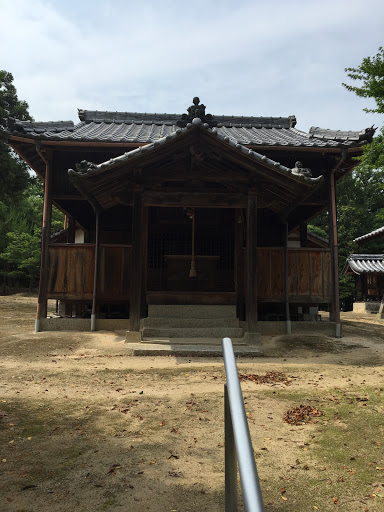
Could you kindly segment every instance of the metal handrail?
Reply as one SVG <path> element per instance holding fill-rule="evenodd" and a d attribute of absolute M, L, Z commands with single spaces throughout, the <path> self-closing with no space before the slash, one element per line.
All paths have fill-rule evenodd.
<path fill-rule="evenodd" d="M 248 425 L 232 343 L 231 338 L 224 338 L 222 342 L 223 356 L 227 382 L 224 388 L 225 404 L 225 512 L 237 512 L 237 474 L 236 459 L 238 463 L 245 512 L 263 512 L 264 508 L 260 485 Z"/>

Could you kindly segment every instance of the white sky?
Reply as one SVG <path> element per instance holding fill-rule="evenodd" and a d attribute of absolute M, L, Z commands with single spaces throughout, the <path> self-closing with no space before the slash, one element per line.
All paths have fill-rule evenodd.
<path fill-rule="evenodd" d="M 364 57 L 375 55 L 379 47 L 384 45 L 384 0 L 236 0 L 26 0 L 0 0 L 0 68 L 12 72 L 19 99 L 28 101 L 30 114 L 37 120 L 78 120 L 77 109 L 122 111 L 183 113 L 197 94 L 212 115 L 297 116 L 297 128 L 306 131 L 313 125 L 325 128 L 358 130 L 372 125 L 383 126 L 383 116 L 363 113 L 362 108 L 375 104 L 359 98 L 342 87 L 341 83 L 347 79 L 344 67 L 357 67 Z"/>

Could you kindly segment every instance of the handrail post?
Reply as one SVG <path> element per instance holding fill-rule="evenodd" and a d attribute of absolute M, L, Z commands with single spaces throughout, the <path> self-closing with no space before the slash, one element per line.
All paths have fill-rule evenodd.
<path fill-rule="evenodd" d="M 259 479 L 250 435 L 238 373 L 231 338 L 223 338 L 222 343 L 223 353 L 227 384 L 227 392 L 232 427 L 236 450 L 236 456 L 238 463 L 245 512 L 263 512 L 264 508 Z"/>
<path fill-rule="evenodd" d="M 237 463 L 235 443 L 232 424 L 232 420 L 228 395 L 227 385 L 225 383 L 224 388 L 224 413 L 225 435 L 225 512 L 237 512 Z"/>

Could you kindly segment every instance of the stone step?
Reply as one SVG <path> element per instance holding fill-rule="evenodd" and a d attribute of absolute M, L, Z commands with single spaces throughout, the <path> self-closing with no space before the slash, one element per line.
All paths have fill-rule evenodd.
<path fill-rule="evenodd" d="M 222 338 L 189 337 L 182 338 L 182 337 L 175 338 L 157 337 L 159 338 L 146 337 L 141 340 L 141 343 L 146 344 L 174 345 L 196 345 L 200 347 L 208 345 L 215 346 L 221 346 Z M 242 338 L 232 338 L 232 344 L 235 346 L 246 346 L 246 341 Z"/>
<path fill-rule="evenodd" d="M 148 305 L 148 317 L 163 318 L 236 318 L 236 307 L 229 305 Z"/>
<path fill-rule="evenodd" d="M 239 320 L 236 318 L 197 318 L 191 317 L 187 318 L 171 317 L 150 317 L 143 319 L 142 324 L 144 328 L 155 328 L 159 327 L 180 328 L 207 327 L 228 327 L 239 328 Z"/>
<path fill-rule="evenodd" d="M 222 349 L 220 345 L 212 345 L 212 344 L 204 346 L 193 344 L 167 344 L 133 343 L 126 346 L 126 354 L 133 356 L 160 356 L 193 357 L 222 357 Z M 247 346 L 233 346 L 236 357 L 260 357 L 264 355 L 260 347 Z"/>
<path fill-rule="evenodd" d="M 226 327 L 210 327 L 170 328 L 166 327 L 160 328 L 148 328 L 144 327 L 142 331 L 142 338 L 187 338 L 185 337 L 193 338 L 218 338 L 220 339 L 224 337 L 237 338 L 243 337 L 244 333 L 242 328 Z"/>

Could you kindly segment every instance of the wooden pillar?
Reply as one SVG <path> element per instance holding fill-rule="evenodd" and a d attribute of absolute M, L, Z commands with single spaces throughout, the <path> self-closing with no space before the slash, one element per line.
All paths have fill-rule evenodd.
<path fill-rule="evenodd" d="M 140 325 L 144 279 L 144 268 L 146 261 L 144 263 L 144 246 L 143 239 L 147 237 L 142 232 L 142 224 L 145 216 L 143 210 L 142 191 L 135 191 L 133 195 L 132 218 L 132 246 L 131 269 L 130 302 L 130 331 L 140 331 Z"/>
<path fill-rule="evenodd" d="M 96 233 L 95 246 L 94 269 L 93 293 L 92 307 L 91 318 L 91 331 L 96 331 L 96 307 L 97 291 L 98 283 L 99 263 L 98 265 L 99 257 L 99 245 L 100 247 L 99 238 L 99 212 L 95 210 L 95 229 Z"/>
<path fill-rule="evenodd" d="M 336 324 L 335 336 L 340 339 L 341 335 L 340 309 L 339 300 L 339 283 L 338 260 L 338 248 L 337 225 L 336 198 L 336 190 L 334 172 L 331 172 L 328 179 L 329 199 L 329 237 L 331 253 L 331 265 L 332 287 L 332 301 L 330 315 L 330 320 L 335 322 Z"/>
<path fill-rule="evenodd" d="M 146 295 L 147 287 L 147 279 L 148 257 L 148 214 L 149 214 L 147 206 L 143 206 L 143 210 L 141 227 L 142 263 L 142 274 L 141 297 L 141 318 L 146 317 L 147 313 L 147 299 Z"/>
<path fill-rule="evenodd" d="M 248 195 L 247 214 L 246 241 L 246 258 L 247 262 L 246 285 L 246 315 L 248 330 L 248 332 L 253 333 L 257 330 L 258 315 L 257 306 L 258 308 L 257 287 L 257 197 L 254 191 L 250 191 Z"/>
<path fill-rule="evenodd" d="M 284 259 L 284 284 L 285 296 L 286 318 L 286 330 L 287 334 L 291 334 L 290 306 L 289 305 L 289 290 L 288 267 L 288 221 L 284 221 L 285 232 L 285 236 Z"/>
<path fill-rule="evenodd" d="M 243 253 L 244 231 L 244 220 L 241 209 L 234 209 L 235 220 L 235 231 L 234 264 L 234 276 L 236 295 L 236 310 L 237 316 L 240 320 L 244 320 L 244 257 Z"/>
<path fill-rule="evenodd" d="M 68 217 L 67 223 L 68 229 L 67 243 L 75 243 L 75 219 L 74 221 L 73 217 Z"/>
<path fill-rule="evenodd" d="M 307 247 L 307 224 L 306 222 L 302 222 L 301 224 L 300 222 L 300 246 L 303 247 Z"/>
<path fill-rule="evenodd" d="M 44 192 L 43 215 L 41 241 L 41 255 L 40 274 L 37 309 L 36 315 L 35 328 L 36 333 L 40 331 L 40 318 L 46 318 L 47 312 L 47 304 L 49 252 L 49 242 L 51 234 L 51 218 L 52 210 L 51 187 L 51 173 L 52 159 L 50 154 L 42 154 L 38 147 L 37 151 L 45 163 Z"/>

